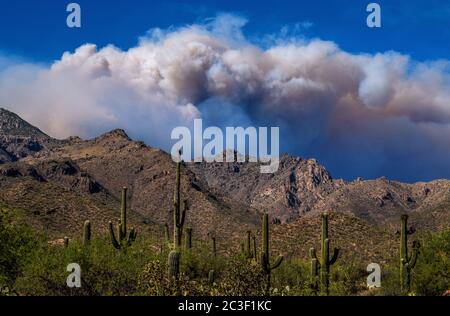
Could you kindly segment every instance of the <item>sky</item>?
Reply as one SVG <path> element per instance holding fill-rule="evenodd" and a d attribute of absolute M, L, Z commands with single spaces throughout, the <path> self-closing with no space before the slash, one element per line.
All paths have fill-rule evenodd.
<path fill-rule="evenodd" d="M 410 182 L 450 177 L 450 2 L 437 0 L 397 1 L 378 1 L 382 10 L 382 28 L 367 28 L 366 0 L 268 1 L 128 1 L 78 0 L 82 10 L 82 28 L 72 29 L 66 26 L 66 7 L 69 1 L 51 0 L 11 2 L 2 0 L 0 6 L 0 105 L 14 111 L 53 136 L 61 138 L 76 134 L 88 139 L 116 127 L 124 128 L 132 137 L 144 140 L 150 145 L 170 150 L 170 131 L 174 126 L 187 125 L 199 117 L 216 126 L 280 126 L 281 149 L 295 155 L 316 158 L 329 169 L 334 177 L 348 179 L 385 177 Z"/>

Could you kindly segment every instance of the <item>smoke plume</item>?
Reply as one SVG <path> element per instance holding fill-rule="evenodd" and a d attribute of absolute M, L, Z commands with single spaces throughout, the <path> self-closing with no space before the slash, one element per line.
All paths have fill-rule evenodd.
<path fill-rule="evenodd" d="M 450 63 L 446 60 L 418 62 L 393 51 L 374 54 L 354 54 L 343 51 L 335 42 L 313 39 L 286 38 L 281 34 L 277 37 L 271 36 L 272 44 L 263 46 L 248 40 L 241 30 L 247 20 L 231 15 L 222 15 L 202 25 L 193 25 L 166 30 L 154 29 L 141 38 L 136 46 L 125 51 L 111 45 L 101 48 L 88 43 L 71 52 L 66 52 L 59 60 L 48 66 L 7 60 L 5 56 L 0 58 L 0 104 L 17 113 L 53 136 L 61 138 L 76 135 L 89 138 L 114 128 L 124 128 L 133 137 L 144 140 L 150 145 L 169 150 L 171 145 L 170 132 L 176 126 L 191 125 L 194 118 L 203 118 L 206 124 L 220 126 L 279 126 L 281 134 L 280 145 L 282 150 L 305 157 L 315 157 L 338 177 L 353 178 L 359 176 L 370 178 L 382 176 L 409 181 L 450 178 Z"/>

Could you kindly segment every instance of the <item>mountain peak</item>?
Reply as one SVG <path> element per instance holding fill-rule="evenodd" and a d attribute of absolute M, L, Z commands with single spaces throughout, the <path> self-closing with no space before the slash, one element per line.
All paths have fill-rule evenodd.
<path fill-rule="evenodd" d="M 30 124 L 24 120 L 16 114 L 3 108 L 0 108 L 0 135 L 5 136 L 12 136 L 27 137 L 37 139 L 49 139 L 50 137 L 36 127 Z"/>
<path fill-rule="evenodd" d="M 98 139 L 114 138 L 118 137 L 119 138 L 123 138 L 127 140 L 131 140 L 129 136 L 127 134 L 123 129 L 115 129 L 105 133 L 98 137 Z"/>

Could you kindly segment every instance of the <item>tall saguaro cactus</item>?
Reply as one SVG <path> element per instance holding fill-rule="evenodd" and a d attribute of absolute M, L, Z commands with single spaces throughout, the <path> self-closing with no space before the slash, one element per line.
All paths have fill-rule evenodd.
<path fill-rule="evenodd" d="M 131 245 L 136 239 L 137 233 L 135 229 L 131 229 L 129 233 L 127 231 L 127 189 L 125 186 L 122 190 L 121 199 L 121 211 L 119 223 L 117 227 L 117 232 L 118 234 L 117 239 L 114 232 L 113 223 L 109 221 L 109 228 L 110 238 L 113 245 L 116 249 L 120 250 L 124 248 Z"/>
<path fill-rule="evenodd" d="M 89 220 L 88 220 L 84 222 L 83 229 L 83 246 L 88 246 L 90 242 L 91 238 L 91 224 Z"/>
<path fill-rule="evenodd" d="M 420 242 L 416 240 L 413 241 L 413 247 L 411 256 L 408 256 L 408 243 L 407 238 L 408 232 L 407 227 L 408 215 L 404 214 L 405 215 L 401 215 L 401 227 L 400 250 L 400 279 L 401 291 L 405 293 L 410 292 L 411 278 L 411 272 L 415 266 L 417 261 L 418 256 L 420 252 Z"/>
<path fill-rule="evenodd" d="M 339 249 L 334 247 L 333 254 L 330 259 L 330 241 L 328 237 L 328 213 L 324 213 L 322 216 L 322 224 L 321 247 L 321 254 L 322 256 L 320 261 L 317 259 L 315 247 L 310 249 L 310 255 L 312 260 L 311 267 L 311 271 L 312 275 L 312 279 L 317 277 L 317 270 L 320 269 L 320 273 L 321 287 L 322 291 L 324 291 L 326 295 L 329 295 L 329 280 L 330 266 L 335 263 L 339 255 Z M 311 284 L 313 285 L 317 283 Z"/>
<path fill-rule="evenodd" d="M 279 267 L 283 260 L 283 256 L 279 256 L 271 266 L 270 262 L 269 235 L 269 227 L 268 214 L 264 214 L 263 218 L 262 229 L 262 241 L 261 262 L 262 268 L 266 275 L 266 293 L 269 293 L 270 289 L 271 277 L 271 271 Z"/>
<path fill-rule="evenodd" d="M 173 203 L 174 209 L 173 215 L 174 219 L 174 249 L 181 247 L 182 241 L 182 232 L 185 220 L 186 213 L 187 209 L 187 202 L 185 199 L 183 202 L 183 208 L 181 208 L 181 195 L 180 191 L 181 175 L 181 167 L 182 163 L 181 156 L 181 150 L 180 153 L 180 159 L 177 163 L 176 176 L 176 181 L 174 193 L 174 199 Z"/>

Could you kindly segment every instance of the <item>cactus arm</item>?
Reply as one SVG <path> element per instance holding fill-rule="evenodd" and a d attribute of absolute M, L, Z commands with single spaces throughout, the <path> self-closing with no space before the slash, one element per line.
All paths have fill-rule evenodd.
<path fill-rule="evenodd" d="M 339 255 L 339 250 L 338 248 L 334 248 L 333 252 L 333 256 L 332 257 L 329 261 L 329 265 L 333 265 L 337 260 Z"/>
<path fill-rule="evenodd" d="M 408 260 L 408 265 L 409 269 L 413 269 L 415 267 L 420 250 L 420 244 L 416 239 L 413 243 L 413 247 L 412 254 L 409 261 Z"/>
<path fill-rule="evenodd" d="M 311 261 L 311 276 L 313 277 L 317 277 L 318 275 L 318 259 L 314 258 Z"/>
<path fill-rule="evenodd" d="M 284 257 L 283 256 L 279 256 L 276 260 L 274 264 L 270 267 L 270 271 L 271 270 L 275 269 L 280 266 L 283 261 Z"/>
<path fill-rule="evenodd" d="M 170 242 L 170 236 L 169 227 L 167 223 L 165 223 L 165 239 L 167 244 L 171 243 Z"/>
<path fill-rule="evenodd" d="M 129 233 L 127 240 L 127 242 L 128 246 L 132 246 L 130 245 L 136 240 L 137 234 L 137 230 L 136 232 L 135 228 L 132 228 Z"/>
<path fill-rule="evenodd" d="M 316 252 L 316 250 L 313 246 L 311 249 L 310 247 L 310 257 L 311 259 L 316 261 L 317 266 L 320 267 L 321 265 L 320 266 L 320 261 L 317 257 Z"/>
<path fill-rule="evenodd" d="M 317 261 L 317 258 L 316 251 L 314 247 L 313 247 L 311 249 L 310 247 L 310 252 L 309 252 L 311 260 L 312 259 L 316 259 Z"/>
<path fill-rule="evenodd" d="M 310 286 L 313 291 L 314 294 L 318 294 L 317 293 L 319 286 L 318 282 L 319 278 L 319 261 L 316 257 L 315 250 L 316 249 L 312 248 L 310 250 L 311 259 L 310 272 Z"/>
<path fill-rule="evenodd" d="M 120 245 L 115 235 L 112 222 L 109 222 L 109 229 L 110 237 L 113 247 L 119 250 L 120 249 Z"/>

